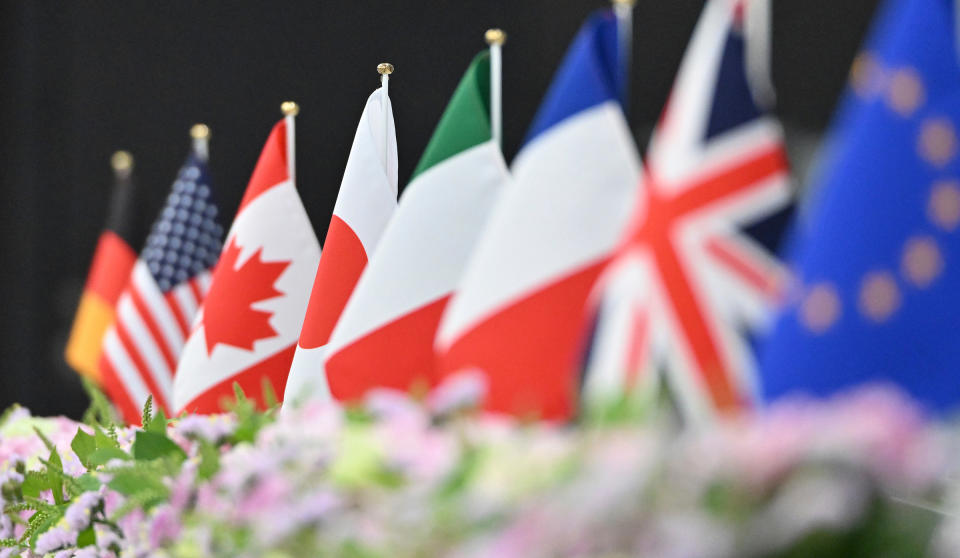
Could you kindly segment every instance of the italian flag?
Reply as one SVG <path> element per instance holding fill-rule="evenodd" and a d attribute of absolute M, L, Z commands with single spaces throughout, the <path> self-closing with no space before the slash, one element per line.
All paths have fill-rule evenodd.
<path fill-rule="evenodd" d="M 489 210 L 509 175 L 499 147 L 492 141 L 489 114 L 490 68 L 489 53 L 483 52 L 474 59 L 454 93 L 380 241 L 332 333 L 324 362 L 331 393 L 338 400 L 356 400 L 371 388 L 384 387 L 407 391 L 419 383 L 429 384 L 434 380 L 434 340 L 441 314 L 458 285 L 466 263 L 485 224 Z"/>

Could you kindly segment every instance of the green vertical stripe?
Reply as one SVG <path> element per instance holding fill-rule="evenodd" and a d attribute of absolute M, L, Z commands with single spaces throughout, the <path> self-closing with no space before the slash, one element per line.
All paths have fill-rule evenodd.
<path fill-rule="evenodd" d="M 489 51 L 484 51 L 476 56 L 461 80 L 445 110 L 413 174 L 414 179 L 427 169 L 442 161 L 478 144 L 488 141 L 492 138 L 491 133 L 489 111 L 490 71 Z"/>

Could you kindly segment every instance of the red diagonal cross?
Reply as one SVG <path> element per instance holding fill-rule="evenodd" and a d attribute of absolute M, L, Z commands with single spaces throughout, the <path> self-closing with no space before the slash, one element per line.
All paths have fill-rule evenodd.
<path fill-rule="evenodd" d="M 786 170 L 787 166 L 785 154 L 780 146 L 767 148 L 750 157 L 713 172 L 676 194 L 668 194 L 653 172 L 649 172 L 647 183 L 641 190 L 646 206 L 645 216 L 629 239 L 633 246 L 646 246 L 651 252 L 658 272 L 685 341 L 693 356 L 697 368 L 705 383 L 716 408 L 722 411 L 730 411 L 743 406 L 745 402 L 731 383 L 731 371 L 729 365 L 721 355 L 715 333 L 705 315 L 706 310 L 696 295 L 689 274 L 679 256 L 678 249 L 673 240 L 676 228 L 681 221 L 699 211 L 762 186 L 765 180 Z M 738 272 L 737 266 L 731 266 L 734 272 Z"/>

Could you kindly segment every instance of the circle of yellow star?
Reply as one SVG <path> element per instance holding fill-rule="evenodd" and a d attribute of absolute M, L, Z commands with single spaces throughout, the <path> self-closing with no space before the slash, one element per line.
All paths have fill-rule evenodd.
<path fill-rule="evenodd" d="M 954 180 L 942 180 L 933 184 L 928 201 L 927 212 L 931 221 L 941 229 L 949 232 L 955 230 L 960 222 L 960 181 Z"/>
<path fill-rule="evenodd" d="M 933 238 L 926 236 L 912 237 L 905 243 L 901 259 L 901 268 L 903 276 L 913 285 L 919 288 L 926 288 L 941 274 L 943 267 L 943 259 L 939 248 Z"/>
<path fill-rule="evenodd" d="M 884 322 L 899 308 L 901 300 L 900 292 L 893 275 L 885 270 L 867 273 L 861 283 L 858 303 L 861 313 L 875 322 Z"/>
<path fill-rule="evenodd" d="M 923 159 L 937 167 L 943 167 L 953 159 L 957 150 L 957 139 L 953 124 L 947 118 L 930 118 L 922 123 L 920 133 L 918 147 L 919 153 Z"/>
<path fill-rule="evenodd" d="M 874 57 L 869 52 L 862 52 L 856 56 L 851 67 L 849 80 L 852 90 L 862 97 L 867 97 L 878 92 L 881 88 L 882 69 Z"/>
<path fill-rule="evenodd" d="M 913 114 L 923 101 L 925 97 L 925 91 L 919 75 L 913 68 L 903 68 L 894 72 L 890 80 L 887 92 L 887 102 L 894 111 L 904 117 L 908 117 Z"/>
<path fill-rule="evenodd" d="M 799 308 L 799 317 L 802 324 L 811 332 L 817 334 L 825 333 L 838 319 L 841 311 L 840 300 L 835 288 L 830 283 L 820 283 L 811 287 L 806 294 Z"/>

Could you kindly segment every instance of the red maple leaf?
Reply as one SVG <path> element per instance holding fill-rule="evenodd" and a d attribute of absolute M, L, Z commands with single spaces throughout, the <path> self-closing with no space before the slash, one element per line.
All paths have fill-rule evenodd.
<path fill-rule="evenodd" d="M 237 262 L 241 249 L 233 238 L 222 255 L 213 275 L 210 289 L 204 301 L 203 323 L 208 354 L 211 354 L 217 343 L 252 350 L 256 340 L 277 336 L 277 332 L 269 323 L 272 312 L 251 308 L 254 303 L 285 294 L 274 287 L 274 283 L 289 265 L 291 261 L 264 262 L 261 258 L 261 247 L 238 268 Z"/>

